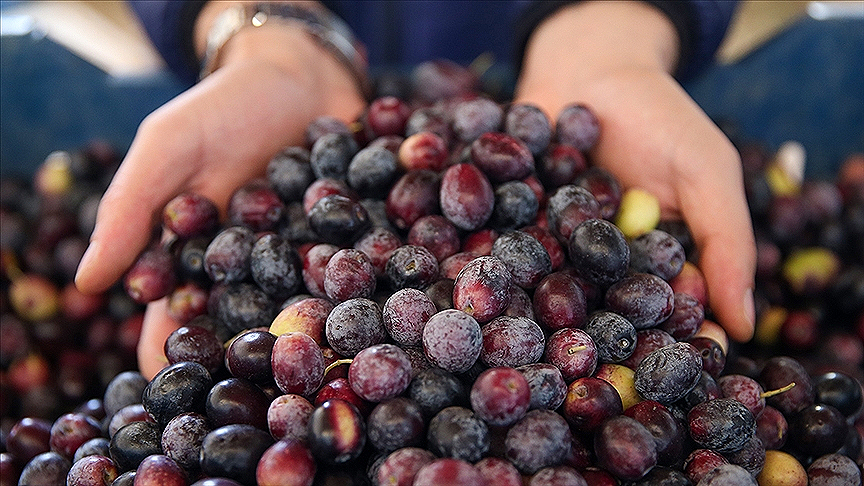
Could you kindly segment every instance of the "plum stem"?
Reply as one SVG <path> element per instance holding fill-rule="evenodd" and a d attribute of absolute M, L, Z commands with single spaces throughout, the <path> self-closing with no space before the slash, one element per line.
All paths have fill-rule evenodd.
<path fill-rule="evenodd" d="M 796 384 L 795 382 L 791 382 L 791 383 L 785 386 L 775 390 L 766 391 L 760 394 L 760 398 L 769 398 L 771 397 L 787 391 L 793 388 Z"/>
<path fill-rule="evenodd" d="M 330 364 L 325 368 L 324 374 L 325 376 L 334 368 L 338 366 L 345 365 L 349 365 L 352 363 L 353 359 L 347 358 L 345 359 L 341 359 L 337 360 Z"/>

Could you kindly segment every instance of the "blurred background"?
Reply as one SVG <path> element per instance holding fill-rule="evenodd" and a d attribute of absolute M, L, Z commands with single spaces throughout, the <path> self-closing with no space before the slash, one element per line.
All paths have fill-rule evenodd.
<path fill-rule="evenodd" d="M 186 88 L 168 72 L 126 3 L 110 1 L 50 2 L 1 1 L 0 6 L 0 174 L 4 176 L 29 176 L 51 151 L 77 149 L 93 139 L 101 139 L 125 152 L 141 120 L 150 112 Z M 807 154 L 805 173 L 810 178 L 832 178 L 844 157 L 854 152 L 864 152 L 864 2 L 743 1 L 717 57 L 717 63 L 684 86 L 697 102 L 737 140 L 761 142 L 771 152 L 790 139 L 801 143 Z"/>

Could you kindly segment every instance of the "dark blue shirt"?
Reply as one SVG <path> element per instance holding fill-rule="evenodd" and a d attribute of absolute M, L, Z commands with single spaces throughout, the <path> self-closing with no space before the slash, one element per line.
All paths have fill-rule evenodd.
<path fill-rule="evenodd" d="M 561 6 L 573 2 L 561 1 L 503 0 L 463 0 L 459 1 L 425 0 L 402 1 L 386 0 L 337 0 L 323 2 L 344 20 L 366 46 L 371 67 L 403 68 L 434 59 L 448 59 L 466 65 L 483 53 L 491 54 L 496 62 L 518 67 L 525 44 L 531 31 L 541 20 Z M 710 62 L 726 31 L 736 4 L 729 0 L 671 0 L 667 1 L 648 1 L 666 14 L 674 24 L 681 40 L 681 57 L 677 74 L 679 78 L 687 78 Z M 199 67 L 192 46 L 192 25 L 204 1 L 132 0 L 132 5 L 157 49 L 174 72 L 183 80 L 191 84 L 196 80 Z"/>

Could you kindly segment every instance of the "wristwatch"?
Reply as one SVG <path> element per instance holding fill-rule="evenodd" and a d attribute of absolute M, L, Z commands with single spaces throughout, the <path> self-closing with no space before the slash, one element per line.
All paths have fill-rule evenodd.
<path fill-rule="evenodd" d="M 217 67 L 222 49 L 227 42 L 242 29 L 249 26 L 256 27 L 275 22 L 300 26 L 317 42 L 336 56 L 341 63 L 346 66 L 366 99 L 371 98 L 371 86 L 367 73 L 368 64 L 365 54 L 365 48 L 355 37 L 345 22 L 325 8 L 308 8 L 297 4 L 285 3 L 262 2 L 253 4 L 235 5 L 219 13 L 207 34 L 205 52 L 201 62 L 200 80 L 212 73 Z"/>

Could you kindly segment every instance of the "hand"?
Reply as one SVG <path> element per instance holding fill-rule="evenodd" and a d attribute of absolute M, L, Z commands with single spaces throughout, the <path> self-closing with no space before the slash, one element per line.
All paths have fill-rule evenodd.
<path fill-rule="evenodd" d="M 287 145 L 303 145 L 306 125 L 320 115 L 332 115 L 347 122 L 356 119 L 365 104 L 347 69 L 299 28 L 266 25 L 260 28 L 242 30 L 226 46 L 223 65 L 210 76 L 155 111 L 143 121 L 125 158 L 100 203 L 90 245 L 81 262 L 75 284 L 84 292 L 102 292 L 120 278 L 150 241 L 153 229 L 160 222 L 161 210 L 170 199 L 183 191 L 194 191 L 216 202 L 223 214 L 231 193 L 246 181 L 263 175 L 267 164 L 274 154 Z M 165 338 L 180 325 L 168 317 L 165 299 L 148 305 L 138 350 L 139 368 L 149 379 L 166 364 L 162 348 Z M 259 46 L 280 46 L 291 45 L 293 49 L 263 50 Z"/>
<path fill-rule="evenodd" d="M 662 15 L 647 6 L 614 2 L 589 2 L 562 11 L 538 29 L 526 56 L 526 62 L 517 92 L 517 101 L 532 103 L 543 108 L 553 121 L 565 104 L 582 101 L 596 113 L 601 125 L 600 139 L 590 154 L 593 161 L 618 177 L 624 187 L 638 186 L 651 192 L 659 198 L 664 218 L 683 218 L 693 235 L 699 254 L 699 266 L 707 280 L 709 305 L 730 337 L 738 341 L 750 340 L 755 329 L 752 291 L 755 269 L 755 243 L 743 186 L 742 170 L 738 153 L 729 141 L 670 75 L 674 57 L 668 54 L 676 49 L 674 31 Z M 649 49 L 642 51 L 628 39 L 635 39 Z M 562 41 L 560 35 L 586 36 Z M 621 31 L 610 31 L 607 26 L 617 26 Z M 565 63 L 569 56 L 575 56 L 572 64 Z M 566 32 L 557 29 L 566 25 Z"/>

